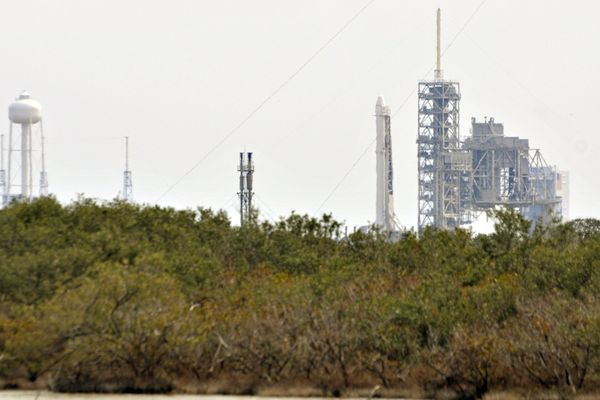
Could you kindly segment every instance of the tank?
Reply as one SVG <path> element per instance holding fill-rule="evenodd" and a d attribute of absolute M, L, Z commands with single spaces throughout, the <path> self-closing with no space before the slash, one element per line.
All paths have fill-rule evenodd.
<path fill-rule="evenodd" d="M 40 103 L 32 99 L 28 92 L 22 92 L 9 107 L 9 118 L 11 122 L 18 124 L 34 124 L 40 122 L 42 118 L 42 108 Z"/>

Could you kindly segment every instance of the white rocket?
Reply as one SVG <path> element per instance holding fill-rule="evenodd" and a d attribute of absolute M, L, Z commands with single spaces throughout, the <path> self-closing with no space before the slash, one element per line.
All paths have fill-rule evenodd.
<path fill-rule="evenodd" d="M 391 119 L 389 107 L 385 106 L 383 98 L 379 95 L 376 105 L 376 170 L 377 174 L 376 197 L 376 215 L 375 224 L 379 226 L 386 231 L 396 231 L 401 230 L 394 212 L 393 195 L 393 169 L 392 158 L 391 135 Z"/>

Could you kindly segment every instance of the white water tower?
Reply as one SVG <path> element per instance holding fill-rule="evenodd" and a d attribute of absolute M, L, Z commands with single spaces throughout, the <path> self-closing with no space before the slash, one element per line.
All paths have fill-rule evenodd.
<path fill-rule="evenodd" d="M 42 108 L 40 103 L 32 99 L 28 92 L 22 92 L 9 107 L 9 141 L 6 192 L 4 196 L 4 204 L 8 203 L 13 199 L 29 200 L 33 199 L 33 141 L 32 132 L 34 126 L 39 125 L 40 137 L 39 135 L 41 153 L 40 184 L 40 195 L 47 195 L 47 177 L 45 169 L 44 150 L 44 142 L 42 122 Z M 20 125 L 20 140 L 17 139 L 19 133 L 13 133 L 14 125 Z M 17 178 L 20 171 L 20 185 L 14 182 Z M 20 157 L 14 155 L 20 152 Z M 20 160 L 20 165 L 16 163 Z"/>

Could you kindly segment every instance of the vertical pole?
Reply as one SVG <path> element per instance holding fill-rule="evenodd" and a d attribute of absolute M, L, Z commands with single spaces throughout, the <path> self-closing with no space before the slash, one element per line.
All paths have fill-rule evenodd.
<path fill-rule="evenodd" d="M 125 168 L 123 178 L 123 198 L 125 201 L 129 200 L 128 191 L 128 169 L 129 171 L 128 164 L 128 136 L 126 136 L 125 139 Z"/>
<path fill-rule="evenodd" d="M 252 157 L 252 153 L 248 151 L 247 156 L 247 166 L 246 181 L 246 185 L 248 200 L 247 218 L 249 221 L 252 217 L 252 213 L 253 181 L 253 174 Z"/>
<path fill-rule="evenodd" d="M 442 79 L 441 58 L 441 11 L 438 7 L 437 13 L 436 24 L 437 28 L 436 49 L 436 62 L 435 79 Z"/>
<path fill-rule="evenodd" d="M 48 187 L 47 174 L 45 166 L 45 138 L 43 128 L 43 123 L 44 122 L 40 121 L 41 145 L 41 164 L 40 181 L 39 196 L 48 196 Z"/>
<path fill-rule="evenodd" d="M 28 180 L 29 176 L 29 147 L 28 142 L 29 136 L 28 132 L 29 132 L 30 125 L 26 123 L 21 124 L 21 193 L 23 200 L 27 200 L 29 197 L 29 191 L 28 193 L 29 184 Z"/>
<path fill-rule="evenodd" d="M 33 167 L 32 146 L 33 148 L 32 141 L 32 132 L 33 132 L 31 120 L 31 114 L 30 116 L 30 120 L 28 132 L 28 151 L 29 171 L 28 182 L 29 186 L 28 189 L 29 195 L 29 199 L 30 201 L 33 197 Z"/>
<path fill-rule="evenodd" d="M 128 171 L 129 171 L 129 159 L 128 152 L 129 154 L 128 148 L 129 150 L 128 140 L 128 136 L 126 136 L 125 139 L 125 170 Z"/>
<path fill-rule="evenodd" d="M 244 225 L 244 204 L 245 188 L 244 165 L 243 160 L 244 162 L 244 155 L 241 151 L 240 156 L 240 163 L 239 167 L 240 175 L 240 190 L 239 194 L 240 198 L 240 226 L 243 227 Z"/>
<path fill-rule="evenodd" d="M 7 176 L 7 184 L 5 194 L 5 203 L 8 203 L 9 199 L 9 196 L 11 188 L 11 176 L 12 172 L 11 165 L 13 149 L 13 125 L 11 121 L 9 124 L 9 144 L 8 153 Z"/>
<path fill-rule="evenodd" d="M 123 181 L 122 198 L 126 201 L 131 201 L 133 198 L 132 174 L 129 168 L 129 137 L 125 135 L 125 169 L 123 173 Z"/>
<path fill-rule="evenodd" d="M 47 172 L 46 171 L 45 166 L 45 139 L 42 126 L 40 122 L 41 136 L 41 168 L 43 173 Z"/>
<path fill-rule="evenodd" d="M 3 133 L 0 137 L 0 192 L 1 190 L 0 197 L 0 205 L 4 206 L 6 202 L 6 196 L 5 198 L 6 192 L 6 172 L 4 168 L 4 137 Z"/>

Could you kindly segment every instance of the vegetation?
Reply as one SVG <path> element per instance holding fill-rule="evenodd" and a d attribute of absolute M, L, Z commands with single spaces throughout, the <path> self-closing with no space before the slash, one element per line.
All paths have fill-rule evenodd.
<path fill-rule="evenodd" d="M 64 207 L 50 197 L 29 203 L 14 204 L 0 211 L 0 379 L 5 385 L 47 385 L 54 389 L 76 391 L 127 390 L 153 391 L 182 390 L 254 393 L 261 388 L 280 385 L 314 387 L 326 395 L 345 393 L 352 388 L 419 389 L 424 396 L 446 390 L 461 398 L 477 398 L 492 390 L 512 389 L 551 392 L 563 398 L 594 389 L 600 382 L 600 220 L 583 220 L 533 227 L 518 214 L 510 210 L 495 211 L 496 227 L 492 235 L 475 235 L 465 230 L 447 231 L 426 230 L 418 239 L 411 231 L 393 243 L 381 232 L 357 232 L 342 238 L 339 223 L 326 214 L 319 219 L 294 214 L 275 223 L 257 221 L 242 229 L 232 226 L 226 214 L 205 209 L 182 211 L 117 202 L 101 204 L 86 199 Z"/>

